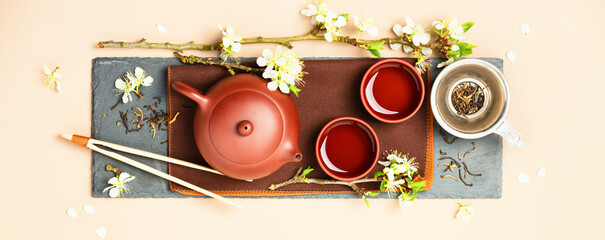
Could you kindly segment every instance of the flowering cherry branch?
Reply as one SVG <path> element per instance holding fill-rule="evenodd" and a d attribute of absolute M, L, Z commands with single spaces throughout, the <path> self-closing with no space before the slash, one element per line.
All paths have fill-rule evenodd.
<path fill-rule="evenodd" d="M 416 67 L 420 72 L 424 72 L 430 67 L 429 56 L 436 50 L 448 59 L 437 67 L 442 67 L 450 64 L 462 56 L 471 54 L 475 45 L 459 41 L 464 37 L 462 35 L 474 25 L 471 21 L 460 25 L 456 18 L 449 17 L 433 22 L 434 31 L 438 36 L 436 41 L 430 45 L 431 35 L 426 30 L 423 24 L 415 23 L 411 18 L 407 17 L 405 27 L 397 24 L 392 27 L 395 37 L 386 37 L 378 39 L 363 39 L 358 37 L 364 32 L 373 36 L 378 36 L 378 30 L 374 25 L 373 19 L 353 15 L 354 24 L 358 31 L 356 36 L 341 36 L 339 32 L 349 21 L 349 14 L 337 14 L 329 9 L 327 1 L 320 0 L 316 3 L 307 5 L 300 13 L 311 18 L 311 24 L 315 27 L 306 34 L 294 36 L 269 38 L 260 36 L 249 38 L 244 38 L 231 26 L 224 27 L 218 25 L 223 35 L 221 43 L 202 44 L 191 42 L 181 44 L 149 42 L 144 38 L 136 42 L 106 41 L 97 43 L 100 48 L 136 48 L 169 49 L 177 51 L 175 55 L 184 63 L 198 63 L 212 65 L 219 65 L 227 68 L 234 75 L 233 69 L 240 69 L 245 71 L 259 73 L 259 69 L 263 70 L 263 77 L 270 80 L 267 86 L 272 90 L 280 89 L 284 93 L 292 92 L 297 95 L 300 90 L 297 86 L 305 83 L 302 79 L 302 62 L 294 52 L 288 49 L 293 48 L 292 42 L 313 40 L 344 43 L 367 50 L 376 57 L 381 57 L 380 50 L 384 50 L 383 45 L 388 44 L 393 50 L 402 48 L 403 52 L 413 55 L 417 59 Z M 278 54 L 273 64 L 259 65 L 260 68 L 252 71 L 251 67 L 241 65 L 236 55 L 241 51 L 244 44 L 271 43 L 281 45 L 287 49 L 276 48 L 271 54 Z M 185 50 L 220 51 L 219 55 L 224 63 L 191 55 L 186 57 L 180 54 Z M 270 49 L 264 49 L 262 58 L 266 58 L 265 54 Z M 236 62 L 228 62 L 229 58 L 233 58 Z M 277 63 L 288 63 L 288 66 L 283 66 Z M 256 62 L 261 64 L 265 60 L 260 60 Z"/>

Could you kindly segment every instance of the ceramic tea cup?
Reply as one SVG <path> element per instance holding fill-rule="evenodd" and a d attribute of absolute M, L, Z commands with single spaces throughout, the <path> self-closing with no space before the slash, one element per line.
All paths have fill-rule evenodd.
<path fill-rule="evenodd" d="M 322 170 L 335 179 L 343 181 L 352 181 L 364 177 L 373 169 L 377 162 L 380 150 L 378 137 L 373 129 L 365 122 L 359 119 L 351 117 L 343 117 L 332 120 L 324 126 L 319 135 L 316 142 L 316 157 Z"/>
<path fill-rule="evenodd" d="M 510 103 L 510 95 L 508 85 L 504 76 L 496 67 L 489 63 L 478 59 L 464 59 L 456 62 L 443 69 L 434 82 L 431 93 L 431 106 L 434 117 L 442 128 L 451 134 L 460 138 L 473 139 L 480 138 L 492 133 L 498 134 L 504 138 L 513 146 L 522 146 L 521 135 L 512 129 L 506 119 Z M 483 102 L 483 106 L 475 113 L 464 116 L 459 115 L 452 102 L 452 94 L 458 84 L 469 82 L 483 88 L 484 97 Z"/>
<path fill-rule="evenodd" d="M 361 83 L 360 93 L 363 106 L 373 117 L 383 122 L 390 123 L 397 123 L 402 122 L 412 117 L 421 107 L 425 94 L 424 82 L 420 74 L 416 68 L 409 63 L 399 59 L 386 59 L 373 64 L 366 72 Z"/>

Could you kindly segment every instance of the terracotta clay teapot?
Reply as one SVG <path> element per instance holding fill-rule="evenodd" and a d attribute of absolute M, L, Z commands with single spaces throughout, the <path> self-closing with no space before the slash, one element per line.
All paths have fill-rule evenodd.
<path fill-rule="evenodd" d="M 198 106 L 194 115 L 193 132 L 198 149 L 206 161 L 215 169 L 227 176 L 238 179 L 247 180 L 262 178 L 274 172 L 288 162 L 299 162 L 302 158 L 298 144 L 300 129 L 300 123 L 298 111 L 291 97 L 278 91 L 270 91 L 267 87 L 267 82 L 256 75 L 250 74 L 238 74 L 219 81 L 210 88 L 205 95 L 187 84 L 177 81 L 172 84 L 173 89 L 196 102 Z"/>

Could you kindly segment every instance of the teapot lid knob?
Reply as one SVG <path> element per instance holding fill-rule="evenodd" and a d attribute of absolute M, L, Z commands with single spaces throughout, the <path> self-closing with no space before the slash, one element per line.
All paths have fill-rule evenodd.
<path fill-rule="evenodd" d="M 245 121 L 242 121 L 238 124 L 237 129 L 238 133 L 243 136 L 248 136 L 253 133 L 254 128 L 253 123 L 247 120 L 243 120 Z"/>

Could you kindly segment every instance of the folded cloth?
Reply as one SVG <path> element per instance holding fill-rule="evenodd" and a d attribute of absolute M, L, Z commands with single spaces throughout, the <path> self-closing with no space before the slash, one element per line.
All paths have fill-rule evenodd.
<path fill-rule="evenodd" d="M 429 72 L 423 74 L 426 89 L 423 107 L 411 118 L 402 123 L 390 124 L 381 122 L 373 118 L 363 106 L 360 97 L 360 84 L 365 71 L 381 59 L 350 59 L 304 60 L 305 83 L 298 97 L 292 96 L 299 111 L 301 126 L 299 144 L 303 158 L 299 163 L 288 163 L 274 173 L 264 178 L 248 182 L 230 178 L 169 163 L 169 174 L 216 193 L 225 196 L 273 196 L 334 193 L 353 193 L 348 186 L 336 185 L 294 184 L 273 191 L 268 189 L 270 185 L 285 181 L 293 177 L 299 168 L 310 166 L 316 170 L 306 175 L 311 178 L 331 179 L 320 169 L 315 156 L 315 143 L 319 133 L 325 124 L 338 117 L 351 116 L 365 120 L 375 131 L 379 139 L 381 151 L 392 150 L 409 153 L 409 157 L 415 157 L 419 165 L 419 176 L 428 183 L 424 190 L 430 190 L 433 179 L 433 119 L 429 103 L 430 95 Z M 201 65 L 168 66 L 168 110 L 171 117 L 180 112 L 179 119 L 169 126 L 169 156 L 202 165 L 208 166 L 199 152 L 192 131 L 194 113 L 196 109 L 196 103 L 171 89 L 171 82 L 181 81 L 203 92 L 207 91 L 212 85 L 221 79 L 229 76 L 229 72 L 222 67 Z M 170 186 L 171 190 L 187 195 L 199 195 L 199 193 L 171 182 Z M 379 183 L 363 183 L 358 186 L 371 190 L 379 190 Z M 374 173 L 384 167 L 378 164 L 368 176 L 372 177 Z M 415 59 L 404 59 L 413 64 Z M 255 63 L 243 63 L 253 67 Z"/>

